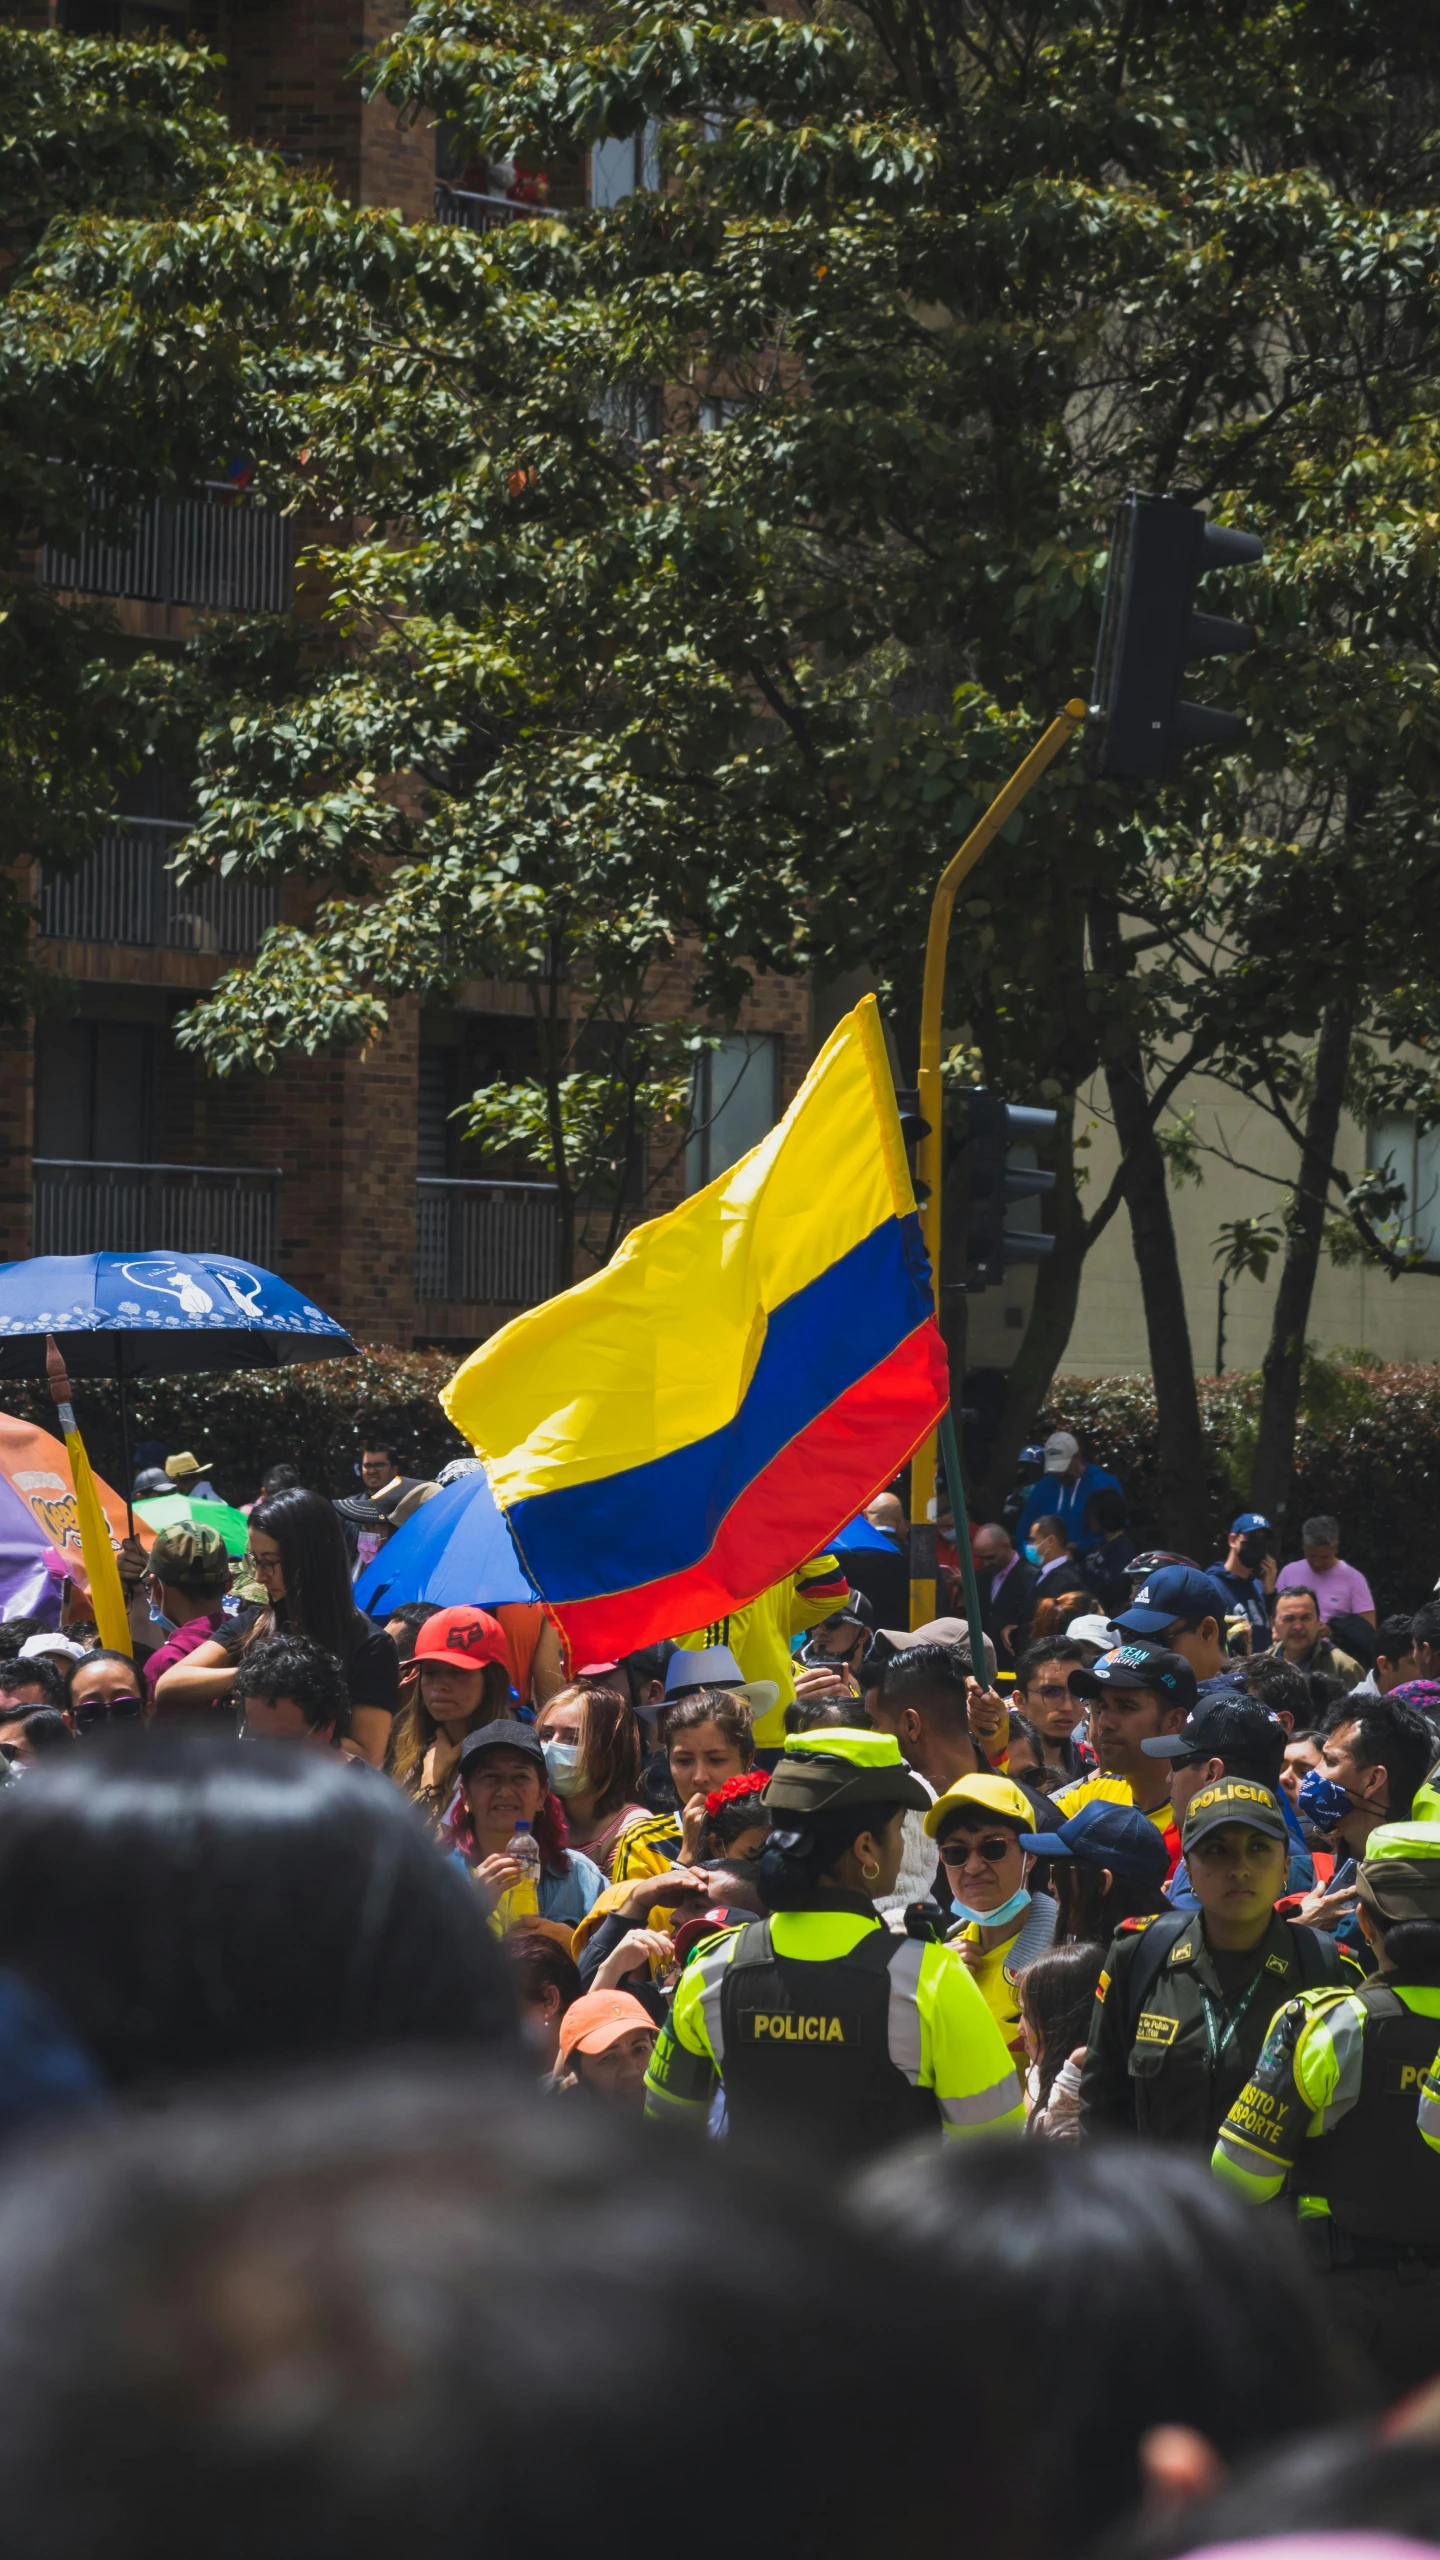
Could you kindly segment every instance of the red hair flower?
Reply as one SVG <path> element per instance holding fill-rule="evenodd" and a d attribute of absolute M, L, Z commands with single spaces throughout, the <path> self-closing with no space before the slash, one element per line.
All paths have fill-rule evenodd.
<path fill-rule="evenodd" d="M 711 1819 L 716 1818 L 724 1806 L 748 1795 L 759 1795 L 768 1783 L 769 1772 L 762 1769 L 755 1769 L 731 1777 L 717 1790 L 710 1792 L 706 1798 L 706 1814 Z"/>

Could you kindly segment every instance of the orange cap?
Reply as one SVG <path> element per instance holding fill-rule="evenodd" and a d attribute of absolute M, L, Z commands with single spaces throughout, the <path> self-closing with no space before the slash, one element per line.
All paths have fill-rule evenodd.
<path fill-rule="evenodd" d="M 597 2054 L 639 2027 L 655 2033 L 655 2021 L 639 2000 L 629 1993 L 616 1990 L 600 1990 L 581 1995 L 565 2012 L 559 2027 L 559 2056 L 563 2063 L 576 2051 Z"/>

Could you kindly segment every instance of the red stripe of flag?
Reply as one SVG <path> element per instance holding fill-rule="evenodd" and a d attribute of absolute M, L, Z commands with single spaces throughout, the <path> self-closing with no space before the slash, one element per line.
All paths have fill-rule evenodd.
<path fill-rule="evenodd" d="M 946 1353 L 937 1322 L 931 1317 L 799 1433 L 752 1481 L 725 1516 L 704 1560 L 680 1573 L 605 1596 L 550 1607 L 573 1662 L 602 1661 L 729 1614 L 757 1597 L 777 1579 L 773 1558 L 804 1540 L 804 1553 L 817 1555 L 910 1457 L 945 1409 L 949 1392 Z M 892 1452 L 877 1483 L 874 1456 L 878 1447 Z"/>

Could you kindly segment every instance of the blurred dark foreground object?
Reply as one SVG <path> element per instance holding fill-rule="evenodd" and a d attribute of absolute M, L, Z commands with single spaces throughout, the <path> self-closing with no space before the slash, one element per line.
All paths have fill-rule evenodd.
<path fill-rule="evenodd" d="M 97 1744 L 38 1763 L 0 1797 L 0 1961 L 53 2007 L 114 2087 L 155 2093 L 195 2075 L 415 2042 L 485 2046 L 514 2036 L 515 2002 L 475 1893 L 454 1864 L 438 1855 L 419 1814 L 387 1783 L 363 1765 L 292 1745 L 159 1731 Z"/>
<path fill-rule="evenodd" d="M 1097 2140 L 1081 2143 L 1001 2142 L 897 2151 L 856 2178 L 850 2198 L 860 2224 L 937 2269 L 959 2305 L 984 2305 L 982 2369 L 1025 2379 L 999 2415 L 991 2455 L 1015 2476 L 1020 2539 L 1046 2553 L 1087 2551 L 1137 2510 L 1151 2482 L 1146 2440 L 1161 2430 L 1184 2429 L 1211 2475 L 1301 2432 L 1363 2409 L 1368 2378 L 1352 2376 L 1327 2334 L 1320 2288 L 1290 2226 L 1243 2206 L 1217 2183 L 1206 2159 L 1154 2144 Z"/>
<path fill-rule="evenodd" d="M 387 2560 L 468 2560 L 479 2552 L 562 2560 L 630 2538 L 638 2511 L 664 2520 L 690 2560 L 787 2560 L 822 2551 L 832 2560 L 943 2548 L 962 2514 L 965 2551 L 1014 2554 L 980 2412 L 954 2387 L 952 2317 L 935 2278 L 843 2224 L 817 2191 L 666 2142 L 583 2104 L 541 2100 L 506 2067 L 417 2059 L 400 2069 L 329 2067 L 325 2078 L 207 2095 L 15 2163 L 0 2209 L 0 2503 L 7 2549 L 34 2560 Z M 884 2341 L 904 2348 L 903 2371 L 883 2376 Z"/>

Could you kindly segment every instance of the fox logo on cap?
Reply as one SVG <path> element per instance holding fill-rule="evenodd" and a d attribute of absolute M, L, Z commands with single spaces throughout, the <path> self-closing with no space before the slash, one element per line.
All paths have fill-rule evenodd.
<path fill-rule="evenodd" d="M 489 1640 L 484 1622 L 478 1618 L 453 1624 L 447 1631 L 447 1648 L 484 1658 L 488 1650 Z"/>

